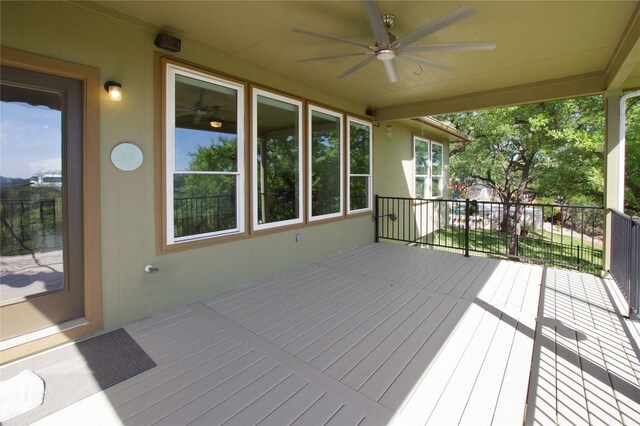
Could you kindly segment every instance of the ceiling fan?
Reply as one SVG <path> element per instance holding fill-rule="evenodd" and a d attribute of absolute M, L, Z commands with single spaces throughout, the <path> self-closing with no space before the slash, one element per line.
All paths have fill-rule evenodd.
<path fill-rule="evenodd" d="M 208 103 L 204 100 L 204 96 L 202 92 L 200 92 L 197 100 L 194 105 L 186 102 L 182 102 L 176 106 L 176 117 L 187 116 L 192 116 L 194 124 L 198 123 L 207 115 L 215 110 L 219 109 L 219 107 L 213 107 L 206 105 Z"/>
<path fill-rule="evenodd" d="M 371 45 L 330 35 L 295 28 L 291 31 L 315 37 L 339 42 L 359 47 L 367 50 L 335 55 L 303 59 L 298 62 L 307 62 L 346 57 L 369 56 L 337 77 L 344 78 L 354 73 L 377 59 L 384 64 L 388 80 L 393 83 L 398 81 L 398 74 L 395 59 L 397 58 L 446 70 L 454 70 L 450 66 L 419 56 L 418 53 L 440 51 L 489 50 L 496 48 L 496 42 L 435 43 L 414 45 L 415 42 L 466 17 L 475 13 L 475 8 L 469 5 L 458 9 L 431 22 L 425 24 L 399 38 L 389 31 L 397 18 L 391 14 L 382 15 L 375 0 L 363 0 L 372 32 L 375 38 L 375 45 Z"/>
<path fill-rule="evenodd" d="M 228 105 L 208 105 L 209 101 L 205 97 L 206 95 L 200 92 L 197 100 L 195 104 L 190 104 L 192 103 L 178 101 L 178 105 L 176 107 L 176 118 L 183 117 L 193 117 L 192 122 L 197 125 L 206 117 L 211 126 L 216 128 L 221 127 L 223 112 L 220 111 Z"/>

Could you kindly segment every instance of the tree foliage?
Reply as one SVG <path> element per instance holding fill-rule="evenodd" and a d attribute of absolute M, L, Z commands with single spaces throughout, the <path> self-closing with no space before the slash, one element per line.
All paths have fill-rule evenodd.
<path fill-rule="evenodd" d="M 627 102 L 626 112 L 627 116 L 626 123 L 627 127 L 626 132 L 626 165 L 625 194 L 625 211 L 629 214 L 640 215 L 640 98 L 633 98 Z"/>
<path fill-rule="evenodd" d="M 601 148 L 604 138 L 603 100 L 598 96 L 587 97 L 446 115 L 437 118 L 449 122 L 462 131 L 474 137 L 473 143 L 453 145 L 451 160 L 452 178 L 464 179 L 471 177 L 494 188 L 503 202 L 550 201 L 563 200 L 567 203 L 601 204 L 603 195 L 603 164 Z"/>
<path fill-rule="evenodd" d="M 299 198 L 298 187 L 300 177 L 299 154 L 298 138 L 292 135 L 287 136 L 267 137 L 259 141 L 258 150 L 258 193 L 258 217 L 266 223 L 295 219 L 300 215 L 298 202 Z"/>
<path fill-rule="evenodd" d="M 312 215 L 317 216 L 334 213 L 340 211 L 340 156 L 341 150 L 339 133 L 339 129 L 328 128 L 313 131 L 311 137 L 311 195 L 311 203 Z"/>
<path fill-rule="evenodd" d="M 516 255 L 518 237 L 522 234 L 523 203 L 536 201 L 551 202 L 561 201 L 570 204 L 603 204 L 603 165 L 601 149 L 604 139 L 604 119 L 602 98 L 598 96 L 538 103 L 449 115 L 437 118 L 449 122 L 462 131 L 474 137 L 474 142 L 453 147 L 451 161 L 452 177 L 462 180 L 469 177 L 491 186 L 506 205 L 499 229 L 512 233 L 510 255 Z M 517 203 L 512 214 L 509 207 L 510 203 Z"/>

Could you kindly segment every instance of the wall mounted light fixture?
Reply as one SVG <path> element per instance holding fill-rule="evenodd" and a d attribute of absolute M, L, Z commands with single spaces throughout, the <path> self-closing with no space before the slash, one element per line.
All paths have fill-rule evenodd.
<path fill-rule="evenodd" d="M 391 125 L 387 125 L 386 128 L 387 141 L 391 141 L 392 137 L 392 129 L 393 129 Z"/>
<path fill-rule="evenodd" d="M 216 120 L 211 120 L 209 123 L 211 127 L 215 128 L 219 128 L 222 127 L 223 122 Z"/>
<path fill-rule="evenodd" d="M 113 81 L 107 81 L 104 85 L 105 90 L 107 91 L 111 100 L 116 101 L 121 101 L 122 97 L 122 86 L 120 83 Z"/>

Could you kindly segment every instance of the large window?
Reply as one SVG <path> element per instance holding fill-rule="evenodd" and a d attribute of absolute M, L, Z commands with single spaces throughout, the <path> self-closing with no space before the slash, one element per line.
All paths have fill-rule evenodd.
<path fill-rule="evenodd" d="M 432 141 L 431 144 L 431 196 L 435 198 L 443 196 L 443 145 Z"/>
<path fill-rule="evenodd" d="M 415 198 L 435 198 L 443 196 L 443 145 L 439 143 L 416 137 L 414 137 L 414 152 Z"/>
<path fill-rule="evenodd" d="M 298 223 L 302 223 L 302 181 L 301 177 L 302 153 L 302 102 L 258 89 L 253 89 L 252 96 L 253 123 L 252 127 L 253 173 L 253 229 L 263 229 Z"/>
<path fill-rule="evenodd" d="M 310 106 L 308 123 L 309 169 L 308 173 L 309 209 L 310 220 L 316 220 L 343 216 L 343 159 L 342 114 L 319 107 Z"/>
<path fill-rule="evenodd" d="M 170 64 L 166 68 L 166 199 L 166 228 L 168 244 L 243 232 L 244 218 L 244 172 L 243 168 L 244 126 L 244 86 L 240 84 L 182 67 Z"/>
<path fill-rule="evenodd" d="M 158 57 L 158 74 L 162 78 L 157 94 L 159 102 L 156 119 L 161 132 L 157 134 L 158 157 L 157 170 L 159 174 L 156 204 L 158 215 L 159 250 L 165 253 L 251 236 L 249 231 L 266 231 L 318 221 L 343 218 L 348 215 L 372 211 L 372 123 L 330 109 L 310 104 L 301 99 L 254 86 L 249 83 L 222 76 L 203 68 L 166 57 Z M 245 87 L 250 87 L 250 96 L 246 96 Z M 251 132 L 245 140 L 245 131 Z"/>
<path fill-rule="evenodd" d="M 371 210 L 371 171 L 372 167 L 371 148 L 372 135 L 370 123 L 358 120 L 353 118 L 349 118 L 347 128 L 349 145 L 347 166 L 348 170 L 349 181 L 347 186 L 349 205 L 348 212 L 352 213 Z"/>

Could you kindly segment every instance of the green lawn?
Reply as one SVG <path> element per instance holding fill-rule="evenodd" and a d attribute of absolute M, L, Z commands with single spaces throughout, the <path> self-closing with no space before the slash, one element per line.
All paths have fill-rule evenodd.
<path fill-rule="evenodd" d="M 530 234 L 518 238 L 518 253 L 517 257 L 523 260 L 530 259 L 552 264 L 593 271 L 601 268 L 602 260 L 602 250 L 597 242 L 592 246 L 590 238 L 581 243 L 580 238 L 572 238 L 568 235 L 561 236 L 553 233 L 553 241 L 551 241 L 551 233 L 545 231 L 543 235 Z M 493 230 L 481 229 L 470 229 L 469 234 L 469 251 L 478 252 L 500 257 L 508 257 L 511 235 Z M 463 228 L 453 227 L 445 227 L 434 232 L 424 239 L 425 244 L 463 249 L 465 245 L 465 234 Z"/>

